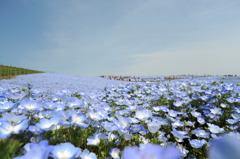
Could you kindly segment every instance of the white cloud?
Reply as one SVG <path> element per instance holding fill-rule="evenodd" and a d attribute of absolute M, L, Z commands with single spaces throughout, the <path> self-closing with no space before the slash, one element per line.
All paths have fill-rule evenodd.
<path fill-rule="evenodd" d="M 222 43 L 219 41 L 215 42 L 205 43 L 204 42 L 200 43 L 193 43 L 189 42 L 189 45 L 183 44 L 182 47 L 173 46 L 173 48 L 166 51 L 160 52 L 156 52 L 144 54 L 138 54 L 133 57 L 137 63 L 130 68 L 126 74 L 147 75 L 170 75 L 179 74 L 177 75 L 184 74 L 240 74 L 239 68 L 240 66 L 239 62 L 240 56 L 239 51 L 240 53 L 240 48 L 233 44 L 231 45 Z"/>

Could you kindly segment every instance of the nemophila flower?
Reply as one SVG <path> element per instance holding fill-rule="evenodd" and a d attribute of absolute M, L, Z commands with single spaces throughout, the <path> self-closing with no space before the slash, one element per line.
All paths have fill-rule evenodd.
<path fill-rule="evenodd" d="M 58 104 L 57 103 L 53 109 L 55 111 L 60 111 L 65 109 L 66 107 L 66 105 L 61 103 Z"/>
<path fill-rule="evenodd" d="M 167 119 L 159 117 L 158 119 L 160 119 L 156 121 L 158 121 L 160 125 L 170 125 L 170 121 Z"/>
<path fill-rule="evenodd" d="M 172 104 L 177 107 L 181 107 L 184 103 L 184 101 L 176 101 Z"/>
<path fill-rule="evenodd" d="M 240 113 L 240 106 L 236 107 L 234 109 L 235 112 Z"/>
<path fill-rule="evenodd" d="M 165 136 L 165 132 L 159 131 L 158 134 L 159 134 L 158 139 L 162 141 L 167 141 L 168 140 Z"/>
<path fill-rule="evenodd" d="M 184 122 L 179 121 L 181 120 L 177 120 L 175 121 L 171 124 L 174 128 L 181 127 L 185 125 Z"/>
<path fill-rule="evenodd" d="M 48 110 L 44 111 L 41 111 L 33 115 L 34 118 L 41 118 L 39 119 L 46 118 L 50 118 L 54 116 L 56 114 L 57 114 L 59 113 L 54 111 Z"/>
<path fill-rule="evenodd" d="M 128 122 L 133 123 L 140 123 L 138 122 L 140 121 L 135 118 L 130 117 L 127 119 L 131 120 Z"/>
<path fill-rule="evenodd" d="M 42 136 L 34 136 L 30 138 L 30 142 L 33 143 L 38 143 L 44 140 L 44 137 Z"/>
<path fill-rule="evenodd" d="M 71 108 L 83 107 L 85 104 L 83 99 L 77 99 L 73 101 L 70 101 L 66 104 Z"/>
<path fill-rule="evenodd" d="M 208 102 L 210 103 L 214 103 L 218 102 L 218 99 L 217 98 L 213 98 Z"/>
<path fill-rule="evenodd" d="M 210 111 L 208 111 L 204 110 L 204 115 L 210 119 L 211 121 L 216 120 L 217 115 L 212 114 Z"/>
<path fill-rule="evenodd" d="M 136 118 L 142 121 L 144 121 L 151 117 L 152 117 L 152 112 L 150 110 L 146 109 L 141 109 L 143 110 L 137 110 L 135 116 Z"/>
<path fill-rule="evenodd" d="M 143 125 L 141 124 L 135 124 L 133 125 L 132 125 L 130 129 L 132 133 L 139 133 L 143 135 L 144 135 L 148 132 L 147 131 Z"/>
<path fill-rule="evenodd" d="M 205 119 L 201 116 L 197 117 L 198 124 L 199 122 L 201 125 L 205 124 Z"/>
<path fill-rule="evenodd" d="M 170 132 L 175 136 L 177 141 L 179 142 L 183 142 L 183 139 L 187 138 L 191 138 L 190 137 L 186 135 L 189 134 L 185 131 L 182 131 L 174 130 Z"/>
<path fill-rule="evenodd" d="M 119 142 L 119 136 L 116 135 L 112 133 L 108 133 L 107 135 L 107 139 L 110 141 L 115 141 L 115 143 Z"/>
<path fill-rule="evenodd" d="M 139 139 L 140 142 L 144 144 L 146 144 L 150 142 L 150 140 L 149 139 L 144 137 L 145 136 L 140 136 Z"/>
<path fill-rule="evenodd" d="M 60 110 L 58 111 L 52 111 L 55 113 L 50 114 L 52 113 L 44 114 L 44 116 L 47 116 L 43 118 L 54 118 L 52 117 L 59 118 L 61 121 L 61 126 L 68 128 L 69 127 L 74 124 L 69 122 L 71 121 L 69 121 L 71 116 L 76 114 L 77 112 L 74 110 Z M 47 112 L 49 112 L 48 110 Z"/>
<path fill-rule="evenodd" d="M 234 112 L 230 115 L 235 119 L 240 119 L 240 113 L 236 112 Z"/>
<path fill-rule="evenodd" d="M 210 146 L 208 156 L 211 159 L 239 159 L 240 157 L 240 153 L 239 149 L 240 145 L 240 134 L 238 133 L 234 133 L 230 134 L 227 134 L 220 138 L 212 141 L 211 143 L 210 141 Z"/>
<path fill-rule="evenodd" d="M 123 151 L 123 159 L 176 159 L 181 158 L 181 153 L 178 149 L 174 147 L 170 147 L 170 146 L 165 148 L 158 145 L 150 144 L 144 144 L 146 145 L 141 145 L 139 149 L 137 146 L 129 147 L 125 147 Z"/>
<path fill-rule="evenodd" d="M 230 91 L 234 90 L 235 86 L 236 85 L 230 84 L 228 85 L 224 85 L 224 89 Z"/>
<path fill-rule="evenodd" d="M 228 125 L 227 127 L 233 131 L 238 131 L 240 127 L 239 128 L 239 124 L 235 124 L 237 125 Z"/>
<path fill-rule="evenodd" d="M 129 109 L 131 111 L 135 111 L 136 110 L 138 106 L 136 105 L 128 105 L 130 106 L 126 109 Z"/>
<path fill-rule="evenodd" d="M 45 119 L 45 118 L 40 120 L 40 122 L 35 125 L 40 128 L 41 128 L 41 129 L 46 131 L 51 130 L 55 130 L 60 128 L 60 122 L 61 122 L 60 118 L 54 117 L 50 119 Z"/>
<path fill-rule="evenodd" d="M 123 134 L 125 140 L 131 140 L 133 136 L 134 135 L 128 132 L 130 131 L 126 130 L 122 130 L 118 131 L 120 133 L 118 134 Z"/>
<path fill-rule="evenodd" d="M 86 117 L 82 114 L 78 113 L 79 114 L 75 113 L 72 113 L 72 114 L 69 119 L 69 122 L 72 124 L 78 125 L 80 127 L 84 127 L 85 128 L 89 126 L 88 124 L 84 123 L 86 121 Z"/>
<path fill-rule="evenodd" d="M 28 122 L 30 122 L 26 119 L 24 120 L 23 120 L 20 122 L 16 124 L 13 124 L 5 120 L 4 122 L 4 120 L 0 120 L 0 138 L 3 139 L 7 138 L 8 137 L 12 134 L 19 134 L 20 131 L 25 130 L 28 126 Z"/>
<path fill-rule="evenodd" d="M 88 113 L 89 116 L 92 120 L 97 121 L 104 119 L 102 115 L 101 114 L 97 112 L 92 111 Z"/>
<path fill-rule="evenodd" d="M 215 115 L 220 114 L 222 114 L 224 112 L 220 109 L 222 108 L 220 108 L 214 107 L 216 108 L 210 109 L 211 113 Z"/>
<path fill-rule="evenodd" d="M 12 123 L 18 123 L 25 119 L 26 119 L 28 118 L 24 115 L 16 115 L 12 113 L 3 113 L 2 116 L 3 118 Z"/>
<path fill-rule="evenodd" d="M 116 131 L 120 128 L 114 123 L 105 121 L 103 122 L 101 122 L 101 124 L 104 128 L 105 129 L 108 131 L 113 132 L 111 131 Z"/>
<path fill-rule="evenodd" d="M 115 159 L 120 159 L 119 152 L 120 154 L 120 150 L 117 148 L 113 148 L 109 150 L 111 151 L 109 152 L 112 158 Z"/>
<path fill-rule="evenodd" d="M 51 152 L 53 148 L 53 146 L 48 145 L 48 141 L 44 140 L 38 143 L 30 143 L 25 145 L 24 148 L 27 152 L 22 156 L 14 158 L 15 159 L 48 159 L 50 151 Z"/>
<path fill-rule="evenodd" d="M 148 126 L 148 130 L 152 133 L 156 133 L 160 128 L 161 126 L 159 122 L 155 121 L 149 121 L 147 125 Z"/>
<path fill-rule="evenodd" d="M 197 117 L 201 116 L 201 113 L 200 113 L 196 111 L 193 111 L 191 112 L 192 116 L 193 116 L 197 118 Z"/>
<path fill-rule="evenodd" d="M 202 95 L 204 96 L 200 96 L 200 99 L 204 101 L 206 101 L 212 97 L 212 95 Z"/>
<path fill-rule="evenodd" d="M 197 148 L 201 148 L 206 142 L 207 141 L 203 139 L 201 140 L 193 139 L 188 141 L 190 142 L 190 143 L 192 147 Z"/>
<path fill-rule="evenodd" d="M 125 129 L 129 127 L 130 123 L 130 119 L 125 117 L 120 116 L 116 117 L 118 118 L 118 123 L 120 124 L 114 123 L 117 125 L 118 125 L 119 128 Z"/>
<path fill-rule="evenodd" d="M 168 110 L 169 110 L 167 106 L 155 106 L 157 107 L 153 107 L 154 112 L 155 111 L 159 111 L 168 112 Z"/>
<path fill-rule="evenodd" d="M 215 134 L 222 133 L 225 131 L 224 129 L 219 127 L 219 126 L 213 124 L 207 123 L 208 127 L 208 128 L 210 131 L 210 132 Z"/>
<path fill-rule="evenodd" d="M 40 103 L 39 105 L 35 100 L 31 99 L 28 100 L 26 100 L 22 101 L 20 105 L 19 106 L 20 109 L 23 109 L 30 112 L 42 110 L 41 109 Z"/>
<path fill-rule="evenodd" d="M 178 117 L 176 116 L 180 113 L 178 112 L 173 110 L 169 110 L 168 112 L 169 116 L 174 117 Z"/>
<path fill-rule="evenodd" d="M 115 113 L 118 115 L 123 116 L 130 114 L 130 111 L 127 109 L 123 109 L 125 110 L 119 110 Z"/>
<path fill-rule="evenodd" d="M 240 121 L 240 118 L 236 118 L 238 119 L 227 119 L 226 121 L 230 124 L 235 124 Z"/>
<path fill-rule="evenodd" d="M 233 103 L 237 101 L 236 98 L 232 97 L 230 97 L 226 99 L 229 103 Z"/>
<path fill-rule="evenodd" d="M 189 152 L 188 150 L 184 148 L 181 144 L 178 144 L 177 147 L 180 151 L 183 157 L 186 157 Z"/>
<path fill-rule="evenodd" d="M 221 102 L 220 107 L 225 108 L 229 107 L 228 106 L 227 104 L 223 103 L 222 104 Z"/>
<path fill-rule="evenodd" d="M 26 94 L 25 92 L 6 92 L 4 95 L 9 99 L 18 100 L 23 98 Z"/>
<path fill-rule="evenodd" d="M 91 152 L 91 154 L 86 148 L 80 155 L 81 159 L 97 159 L 97 157 L 95 153 Z"/>
<path fill-rule="evenodd" d="M 47 102 L 43 102 L 42 105 L 42 107 L 45 109 L 52 110 L 59 104 L 52 102 L 54 101 L 45 101 Z"/>
<path fill-rule="evenodd" d="M 5 102 L 1 102 L 0 105 L 0 113 L 8 111 L 15 107 L 15 103 L 14 103 L 10 101 L 3 101 Z"/>
<path fill-rule="evenodd" d="M 100 139 L 104 138 L 103 137 L 103 134 L 99 133 L 98 133 L 94 134 L 94 135 L 87 138 L 87 145 L 95 145 L 95 146 L 99 144 L 100 143 Z"/>
<path fill-rule="evenodd" d="M 55 159 L 72 159 L 77 158 L 79 157 L 81 153 L 81 149 L 77 147 L 76 147 L 70 143 L 66 142 L 68 143 L 64 143 L 54 146 L 53 150 L 51 152 L 51 157 L 53 157 Z"/>
<path fill-rule="evenodd" d="M 195 122 L 190 121 L 186 121 L 185 125 L 186 124 L 188 126 L 194 126 Z"/>
<path fill-rule="evenodd" d="M 210 133 L 205 131 L 201 129 L 195 129 L 197 130 L 193 130 L 192 133 L 196 135 L 197 137 L 208 138 L 210 134 Z"/>
<path fill-rule="evenodd" d="M 107 119 L 108 118 L 108 114 L 109 114 L 107 110 L 106 111 L 104 107 L 100 107 L 102 108 L 96 108 L 95 111 L 99 113 L 101 115 L 102 119 Z"/>
<path fill-rule="evenodd" d="M 40 134 L 46 132 L 44 130 L 34 125 L 35 126 L 30 125 L 28 129 L 28 131 L 32 132 L 34 134 Z"/>

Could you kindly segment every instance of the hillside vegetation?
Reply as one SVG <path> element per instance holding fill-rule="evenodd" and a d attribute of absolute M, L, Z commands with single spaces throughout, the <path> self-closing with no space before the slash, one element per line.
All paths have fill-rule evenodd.
<path fill-rule="evenodd" d="M 28 69 L 16 67 L 12 66 L 0 65 L 0 79 L 9 79 L 14 77 L 18 75 L 32 74 L 35 73 L 43 73 L 43 71 L 40 71 Z"/>

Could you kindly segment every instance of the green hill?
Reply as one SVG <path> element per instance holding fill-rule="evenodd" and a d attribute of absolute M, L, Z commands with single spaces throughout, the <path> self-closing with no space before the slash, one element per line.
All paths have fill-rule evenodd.
<path fill-rule="evenodd" d="M 14 77 L 18 75 L 32 74 L 35 73 L 43 73 L 43 71 L 40 71 L 28 69 L 16 67 L 12 66 L 0 65 L 0 79 L 9 79 Z"/>

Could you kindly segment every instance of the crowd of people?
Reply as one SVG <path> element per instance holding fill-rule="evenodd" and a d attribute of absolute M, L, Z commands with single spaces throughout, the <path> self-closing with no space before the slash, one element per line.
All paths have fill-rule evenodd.
<path fill-rule="evenodd" d="M 104 75 L 102 75 L 99 77 L 106 78 L 112 80 L 128 81 L 130 82 L 143 81 L 140 77 L 132 76 L 116 76 L 106 75 L 108 76 Z"/>

